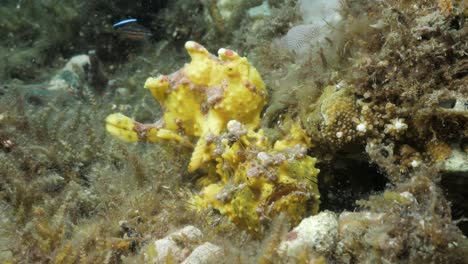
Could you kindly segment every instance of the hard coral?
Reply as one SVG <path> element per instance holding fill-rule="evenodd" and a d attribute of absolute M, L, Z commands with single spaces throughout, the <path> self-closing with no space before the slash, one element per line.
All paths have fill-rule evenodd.
<path fill-rule="evenodd" d="M 384 105 L 378 105 L 364 98 L 358 98 L 351 92 L 352 87 L 345 84 L 338 84 L 335 86 L 326 86 L 322 94 L 315 104 L 301 114 L 302 120 L 305 120 L 305 124 L 308 134 L 315 136 L 316 140 L 332 146 L 335 148 L 339 148 L 346 144 L 362 141 L 365 139 L 383 139 L 387 133 L 395 137 L 404 133 L 408 126 L 399 118 L 391 119 L 395 117 L 395 105 L 388 103 Z"/>

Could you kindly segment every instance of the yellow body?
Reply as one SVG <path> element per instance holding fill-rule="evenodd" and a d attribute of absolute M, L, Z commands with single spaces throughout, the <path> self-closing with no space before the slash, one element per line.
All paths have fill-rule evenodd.
<path fill-rule="evenodd" d="M 220 49 L 218 58 L 211 54 L 201 45 L 190 40 L 184 46 L 193 60 L 179 71 L 167 76 L 151 77 L 146 80 L 145 87 L 162 106 L 164 110 L 163 120 L 165 132 L 163 137 L 158 136 L 157 127 L 151 130 L 145 140 L 152 142 L 168 139 L 174 139 L 179 142 L 184 140 L 180 138 L 185 136 L 189 140 L 195 137 L 199 138 L 194 150 L 189 167 L 190 172 L 198 169 L 206 160 L 206 147 L 205 137 L 209 134 L 218 135 L 225 130 L 227 122 L 231 120 L 238 120 L 252 129 L 258 127 L 260 119 L 260 113 L 266 102 L 267 94 L 264 84 L 257 70 L 248 63 L 247 59 L 230 50 Z M 113 114 L 106 118 L 108 132 L 126 141 L 134 142 L 140 139 L 135 130 L 133 120 L 120 114 Z"/>
<path fill-rule="evenodd" d="M 319 196 L 316 177 L 320 170 L 315 168 L 316 159 L 306 155 L 300 151 L 307 148 L 308 143 L 302 140 L 305 132 L 297 124 L 293 125 L 287 140 L 277 141 L 273 148 L 263 135 L 263 131 L 254 132 L 251 130 L 232 144 L 228 144 L 227 140 L 222 140 L 224 152 L 216 157 L 216 175 L 200 179 L 201 193 L 193 198 L 192 202 L 199 210 L 210 206 L 218 210 L 239 226 L 255 234 L 261 233 L 262 223 L 266 223 L 281 212 L 285 213 L 293 224 L 297 224 L 304 216 L 309 209 L 311 214 L 318 212 Z M 261 158 L 262 154 L 268 158 L 266 160 Z"/>
<path fill-rule="evenodd" d="M 316 159 L 306 155 L 304 150 L 311 146 L 309 140 L 299 125 L 291 121 L 288 135 L 273 145 L 268 142 L 262 130 L 256 131 L 260 122 L 260 113 L 266 102 L 267 94 L 264 84 L 257 70 L 248 63 L 247 59 L 230 50 L 220 49 L 217 58 L 199 44 L 189 40 L 185 46 L 192 59 L 183 69 L 169 75 L 146 79 L 145 87 L 161 105 L 164 111 L 164 115 L 161 121 L 154 125 L 146 125 L 138 123 L 119 113 L 106 117 L 106 127 L 108 132 L 117 137 L 130 142 L 142 141 L 155 142 L 163 140 L 171 140 L 189 146 L 193 140 L 197 140 L 189 165 L 189 172 L 201 168 L 208 174 L 197 182 L 201 192 L 193 198 L 191 204 L 200 210 L 211 206 L 230 218 L 235 223 L 253 233 L 260 232 L 263 222 L 284 211 L 294 223 L 299 222 L 309 208 L 313 213 L 318 210 L 318 194 L 316 177 L 319 171 L 314 167 Z"/>

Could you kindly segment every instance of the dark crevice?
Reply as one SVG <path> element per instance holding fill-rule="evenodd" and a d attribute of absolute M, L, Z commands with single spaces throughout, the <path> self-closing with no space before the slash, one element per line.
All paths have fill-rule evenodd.
<path fill-rule="evenodd" d="M 351 211 L 356 209 L 355 201 L 366 198 L 371 194 L 383 191 L 388 181 L 385 176 L 378 172 L 378 168 L 371 165 L 363 159 L 361 160 L 354 157 L 341 155 L 337 155 L 338 158 L 327 164 L 319 165 L 321 171 L 318 177 L 319 181 L 319 188 L 321 196 L 320 203 L 321 210 L 329 210 L 339 212 L 346 210 Z"/>
<path fill-rule="evenodd" d="M 444 191 L 445 197 L 449 200 L 451 208 L 452 218 L 463 233 L 466 237 L 468 234 L 468 220 L 463 220 L 468 217 L 468 204 L 466 201 L 466 197 L 468 197 L 468 175 L 461 173 L 446 173 L 442 175 L 441 182 L 441 186 Z"/>

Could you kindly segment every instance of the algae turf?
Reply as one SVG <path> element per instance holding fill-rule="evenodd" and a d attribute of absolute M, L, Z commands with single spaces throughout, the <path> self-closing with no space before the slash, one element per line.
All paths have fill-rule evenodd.
<path fill-rule="evenodd" d="M 35 105 L 22 100 L 20 94 L 12 86 L 1 98 L 1 111 L 0 137 L 2 144 L 0 171 L 2 221 L 1 260 L 9 259 L 17 263 L 45 262 L 70 263 L 77 261 L 101 263 L 110 258 L 117 259 L 136 250 L 144 239 L 144 234 L 155 233 L 165 233 L 171 226 L 170 222 L 188 222 L 188 214 L 184 218 L 182 211 L 175 209 L 184 205 L 175 203 L 174 197 L 183 193 L 176 194 L 171 191 L 179 188 L 182 166 L 174 166 L 171 156 L 177 159 L 185 157 L 163 147 L 137 148 L 120 144 L 110 139 L 105 133 L 102 121 L 108 112 L 107 105 L 98 98 L 94 101 L 80 102 L 76 100 L 61 101 L 60 96 L 45 105 Z M 128 237 L 124 236 L 124 229 L 118 225 L 120 220 L 127 220 L 138 235 Z M 12 142 L 7 148 L 4 142 Z"/>
<path fill-rule="evenodd" d="M 1 208 L 0 219 L 2 226 L 0 244 L 0 261 L 16 263 L 140 263 L 144 258 L 139 250 L 155 238 L 160 238 L 171 231 L 188 224 L 196 225 L 204 232 L 207 240 L 224 245 L 231 245 L 229 259 L 235 260 L 240 254 L 242 259 L 248 259 L 239 246 L 247 241 L 252 248 L 260 247 L 259 242 L 251 240 L 249 236 L 238 231 L 231 222 L 209 209 L 195 215 L 187 203 L 192 194 L 189 188 L 194 181 L 186 172 L 189 155 L 184 148 L 171 145 L 130 145 L 118 142 L 106 134 L 103 119 L 112 112 L 111 94 L 100 97 L 91 94 L 83 98 L 57 93 L 31 100 L 31 92 L 20 85 L 10 85 L 1 89 L 0 106 L 0 186 Z M 143 108 L 132 97 L 121 98 L 121 104 L 131 103 L 135 108 Z M 158 111 L 154 110 L 151 114 L 157 117 Z"/>
<path fill-rule="evenodd" d="M 53 66 L 58 60 L 70 57 L 79 53 L 86 53 L 91 49 L 97 49 L 102 60 L 118 62 L 126 59 L 133 52 L 141 48 L 139 44 L 123 41 L 118 38 L 111 25 L 116 22 L 128 16 L 133 16 L 139 18 L 144 26 L 151 28 L 156 15 L 168 2 L 161 0 L 123 1 L 102 2 L 98 1 L 86 2 L 73 0 L 59 1 L 54 0 L 40 1 L 10 1 L 3 1 L 0 10 L 0 29 L 2 36 L 0 43 L 0 54 L 2 61 L 0 68 L 0 79 L 18 78 L 22 80 L 37 81 L 44 73 L 42 68 Z"/>
<path fill-rule="evenodd" d="M 452 152 L 460 148 L 466 150 L 468 119 L 466 107 L 468 81 L 466 73 L 467 52 L 466 15 L 466 5 L 461 1 L 387 1 L 382 6 L 368 1 L 343 1 L 340 11 L 343 21 L 333 26 L 324 42 L 315 44 L 309 51 L 298 57 L 271 41 L 248 41 L 246 45 L 255 46 L 249 52 L 249 57 L 254 57 L 257 68 L 262 72 L 272 97 L 263 117 L 263 126 L 277 127 L 286 112 L 298 115 L 316 146 L 309 151 L 320 159 L 318 166 L 322 171 L 319 177 L 321 187 L 337 193 L 321 193 L 329 196 L 322 199 L 322 208 L 346 207 L 371 213 L 379 207 L 376 199 L 371 199 L 365 208 L 352 207 L 356 196 L 343 195 L 355 186 L 363 187 L 356 195 L 361 195 L 367 192 L 379 192 L 385 183 L 386 189 L 397 188 L 402 184 L 413 185 L 417 190 L 420 182 L 411 179 L 419 177 L 428 177 L 433 187 L 440 188 L 441 177 L 450 198 L 459 196 L 459 187 L 451 181 L 466 185 L 466 177 L 454 181 L 444 167 Z M 412 224 L 402 227 L 405 231 L 393 229 L 400 225 L 397 220 L 384 223 L 393 226 L 392 234 L 403 233 L 414 228 L 412 221 L 436 218 L 439 223 L 431 227 L 441 233 L 447 232 L 449 239 L 443 242 L 430 239 L 433 234 L 416 232 L 404 238 L 399 238 L 397 245 L 406 249 L 383 249 L 365 253 L 377 241 L 367 240 L 360 245 L 343 237 L 353 255 L 348 259 L 339 257 L 341 253 L 335 251 L 338 262 L 358 261 L 375 261 L 381 257 L 393 262 L 448 261 L 444 256 L 449 255 L 448 251 L 438 254 L 436 245 L 457 248 L 452 260 L 456 262 L 465 261 L 466 240 L 453 223 L 463 223 L 466 215 L 466 207 L 460 205 L 460 199 L 454 200 L 458 210 L 452 223 L 450 206 L 439 188 L 430 194 L 433 200 L 438 199 L 437 204 L 420 204 L 416 210 L 428 210 L 428 206 L 437 206 L 439 210 L 415 218 L 407 217 L 411 208 L 404 212 L 394 207 L 388 208 L 388 215 Z M 367 172 L 355 163 L 373 163 L 375 167 Z M 367 236 L 382 235 L 381 239 L 386 240 L 385 230 L 375 230 Z M 431 249 L 424 252 L 417 252 L 418 245 Z M 351 176 L 343 180 L 341 171 L 346 171 Z M 291 24 L 302 24 L 301 19 L 296 17 Z M 288 7 L 284 11 L 294 15 L 294 8 Z M 284 30 L 273 35 L 278 38 L 285 34 Z M 266 25 L 276 25 L 272 17 Z M 366 174 L 381 174 L 367 179 Z M 461 243 L 450 244 L 450 238 Z M 257 28 L 257 33 L 270 26 Z M 419 242 L 414 237 L 423 236 Z"/>

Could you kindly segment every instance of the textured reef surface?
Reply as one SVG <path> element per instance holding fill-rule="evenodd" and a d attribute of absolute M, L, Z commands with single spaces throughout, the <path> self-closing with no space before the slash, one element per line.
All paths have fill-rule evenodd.
<path fill-rule="evenodd" d="M 465 0 L 400 1 L 326 0 L 174 0 L 98 1 L 5 0 L 0 11 L 0 263 L 468 263 L 468 48 L 468 7 Z M 131 17 L 131 22 L 115 24 Z"/>

